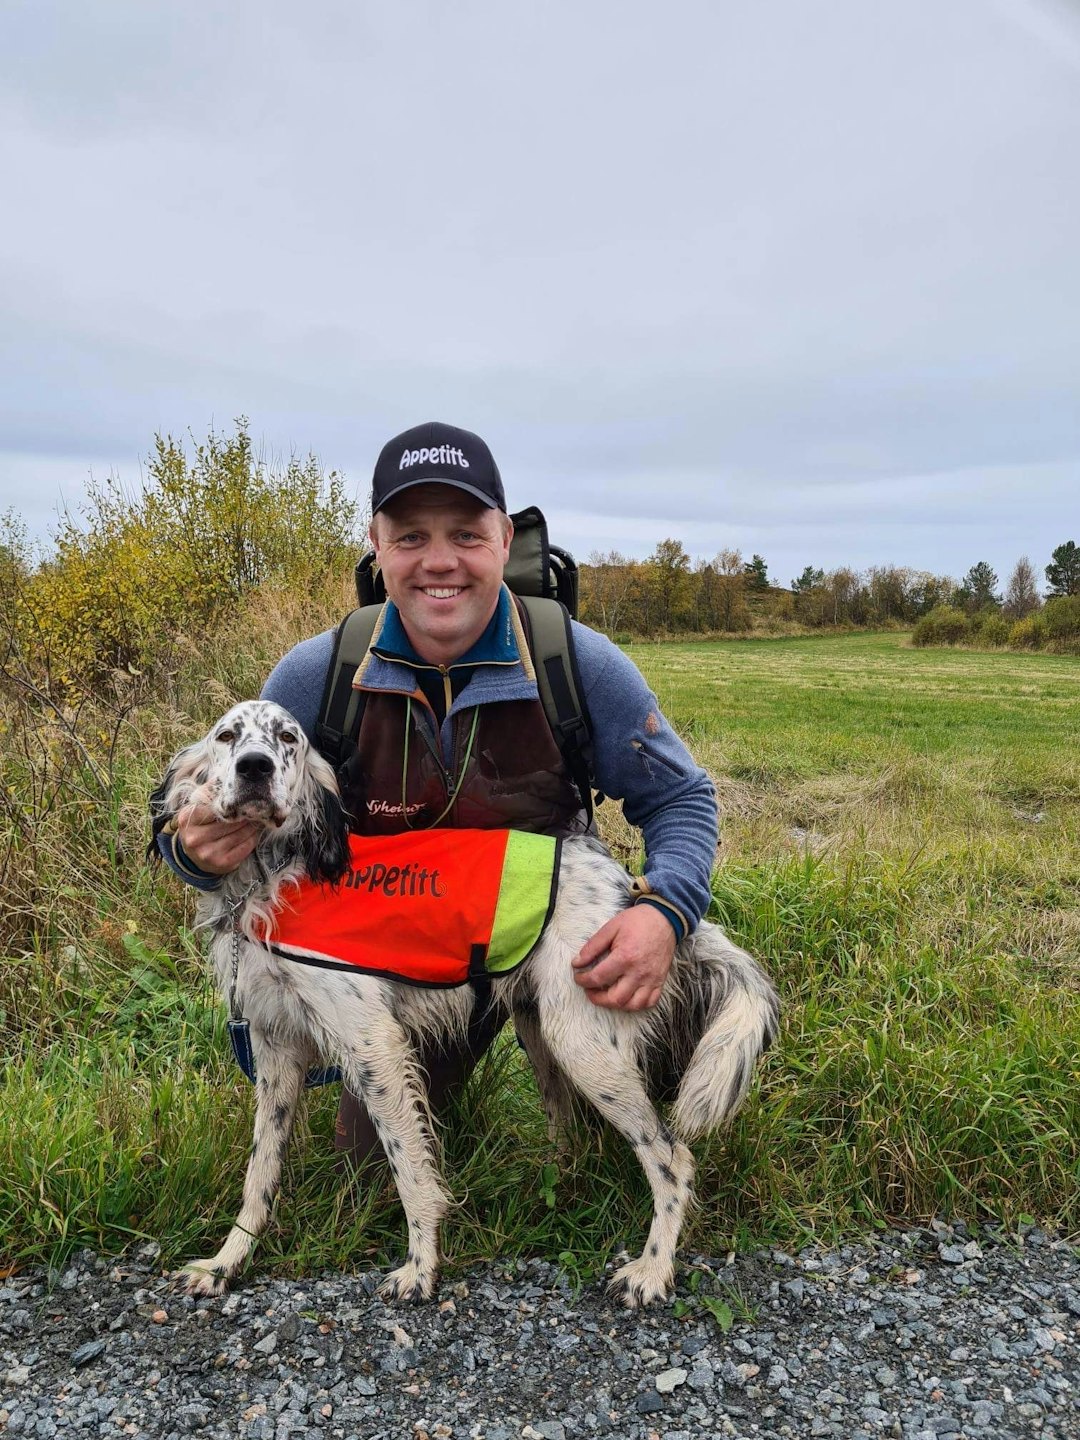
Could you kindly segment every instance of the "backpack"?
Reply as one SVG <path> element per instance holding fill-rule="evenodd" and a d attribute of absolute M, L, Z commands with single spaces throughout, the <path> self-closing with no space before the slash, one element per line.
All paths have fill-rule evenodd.
<path fill-rule="evenodd" d="M 570 553 L 549 543 L 546 522 L 538 507 L 530 507 L 511 516 L 515 530 L 503 579 L 525 609 L 539 693 L 550 728 L 582 800 L 582 806 L 591 825 L 594 806 L 585 753 L 592 734 L 590 719 L 582 698 L 570 620 L 576 616 L 578 600 L 578 569 Z M 317 748 L 337 772 L 355 752 L 365 703 L 364 692 L 352 689 L 352 678 L 368 649 L 386 594 L 373 552 L 366 552 L 357 563 L 355 577 L 358 606 L 338 626 L 315 732 Z"/>

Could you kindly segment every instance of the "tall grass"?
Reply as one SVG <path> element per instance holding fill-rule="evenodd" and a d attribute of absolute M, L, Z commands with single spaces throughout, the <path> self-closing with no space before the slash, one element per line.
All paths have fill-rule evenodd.
<path fill-rule="evenodd" d="M 1067 657 L 910 650 L 899 635 L 636 647 L 632 653 L 717 781 L 725 821 L 714 886 L 714 917 L 767 964 L 785 998 L 781 1037 L 762 1065 L 755 1095 L 731 1131 L 700 1148 L 700 1199 L 686 1243 L 702 1250 L 952 1213 L 1080 1226 L 1080 763 L 1073 743 L 1080 714 L 1080 667 Z M 237 697 L 256 693 L 273 661 L 298 638 L 333 623 L 349 602 L 346 587 L 332 581 L 313 593 L 259 592 L 221 633 L 182 638 L 181 663 L 159 686 L 54 715 L 8 687 L 0 697 L 4 742 L 0 845 L 0 1017 L 6 1057 L 0 1069 L 0 1253 L 8 1262 L 57 1258 L 81 1244 L 114 1251 L 135 1236 L 159 1239 L 170 1262 L 215 1244 L 238 1194 L 250 1135 L 251 1090 L 229 1059 L 186 891 L 145 869 L 145 798 L 169 755 Z M 647 1216 L 647 1193 L 632 1156 L 611 1133 L 564 1152 L 548 1146 L 531 1078 L 513 1042 L 504 1040 L 478 1071 L 446 1133 L 447 1169 L 458 1204 L 446 1229 L 451 1258 L 534 1251 L 567 1256 L 585 1273 Z M 400 1247 L 402 1219 L 385 1170 L 351 1181 L 333 1167 L 331 1136 L 335 1094 L 314 1093 L 261 1262 L 294 1271 L 381 1261 Z M 610 803 L 599 810 L 615 851 L 636 864 L 639 840 Z"/>

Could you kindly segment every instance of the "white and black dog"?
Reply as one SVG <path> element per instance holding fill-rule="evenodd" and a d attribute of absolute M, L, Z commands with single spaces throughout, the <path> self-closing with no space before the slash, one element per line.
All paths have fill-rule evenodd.
<path fill-rule="evenodd" d="M 239 1216 L 217 1255 L 186 1266 L 188 1290 L 200 1294 L 219 1294 L 243 1266 L 268 1221 L 306 1072 L 315 1061 L 337 1065 L 372 1117 L 397 1185 L 409 1227 L 407 1261 L 385 1279 L 380 1292 L 387 1300 L 426 1300 L 435 1292 L 440 1262 L 439 1227 L 448 1205 L 416 1047 L 421 1038 L 462 1038 L 477 999 L 471 986 L 428 990 L 359 972 L 319 969 L 276 957 L 257 937 L 300 875 L 336 884 L 349 866 L 347 829 L 331 767 L 313 750 L 292 715 L 269 702 L 240 703 L 175 759 L 153 799 L 158 830 L 190 802 L 208 803 L 222 818 L 248 817 L 265 827 L 255 853 L 213 891 L 199 896 L 200 922 L 214 932 L 211 947 L 219 991 L 234 994 L 250 1026 L 257 1075 L 254 1137 Z M 675 1250 L 691 1195 L 694 1160 L 685 1142 L 724 1125 L 748 1092 L 755 1062 L 776 1033 L 777 994 L 757 963 L 709 922 L 680 944 L 659 1005 L 650 1011 L 624 1012 L 594 1006 L 575 980 L 570 961 L 599 927 L 632 901 L 630 878 L 597 840 L 583 837 L 563 842 L 556 904 L 542 939 L 529 959 L 506 977 L 493 977 L 491 1002 L 513 1018 L 553 1126 L 568 1118 L 575 1090 L 628 1139 L 647 1175 L 653 1194 L 653 1219 L 644 1252 L 618 1270 L 610 1285 L 630 1308 L 665 1298 L 673 1287 Z M 651 1102 L 645 1074 L 658 1055 L 681 1077 L 668 1129 Z"/>

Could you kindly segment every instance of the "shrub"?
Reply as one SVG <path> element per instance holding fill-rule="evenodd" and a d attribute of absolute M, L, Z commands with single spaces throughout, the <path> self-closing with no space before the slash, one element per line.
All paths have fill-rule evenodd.
<path fill-rule="evenodd" d="M 1080 595 L 1052 597 L 1047 600 L 1043 613 L 1047 637 L 1054 641 L 1071 641 L 1080 640 Z"/>
<path fill-rule="evenodd" d="M 792 621 L 795 617 L 795 603 L 793 595 L 787 590 L 776 589 L 767 592 L 762 601 L 762 613 L 774 620 L 783 621 Z"/>
<path fill-rule="evenodd" d="M 913 644 L 919 646 L 953 644 L 960 643 L 970 638 L 969 620 L 963 611 L 943 605 L 936 607 L 918 621 L 914 629 L 912 637 Z"/>
<path fill-rule="evenodd" d="M 1006 647 L 1009 639 L 1011 628 L 1009 621 L 996 611 L 979 615 L 973 628 L 973 639 L 981 646 L 992 648 Z"/>
<path fill-rule="evenodd" d="M 1043 611 L 1038 611 L 1013 624 L 1010 630 L 1008 640 L 1009 647 L 1015 649 L 1028 649 L 1037 650 L 1042 648 L 1046 640 L 1046 623 Z"/>
<path fill-rule="evenodd" d="M 15 631 L 24 662 L 66 693 L 91 691 L 117 670 L 139 673 L 168 664 L 177 633 L 196 633 L 266 580 L 284 578 L 301 588 L 331 570 L 348 569 L 359 545 L 359 509 L 336 472 L 324 476 L 313 455 L 273 469 L 253 453 L 246 420 L 240 419 L 233 436 L 210 435 L 189 458 L 182 443 L 157 435 L 142 492 L 129 495 L 115 478 L 91 488 L 81 524 L 66 516 L 55 539 L 55 555 L 22 581 L 15 606 Z"/>

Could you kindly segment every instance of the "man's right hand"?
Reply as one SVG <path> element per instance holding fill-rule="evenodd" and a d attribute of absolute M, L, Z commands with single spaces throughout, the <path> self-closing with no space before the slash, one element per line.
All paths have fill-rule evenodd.
<path fill-rule="evenodd" d="M 229 821 L 220 819 L 210 807 L 194 803 L 180 810 L 176 817 L 176 832 L 185 855 L 202 870 L 210 874 L 222 876 L 232 872 L 255 850 L 261 829 L 254 822 L 246 820 Z"/>

